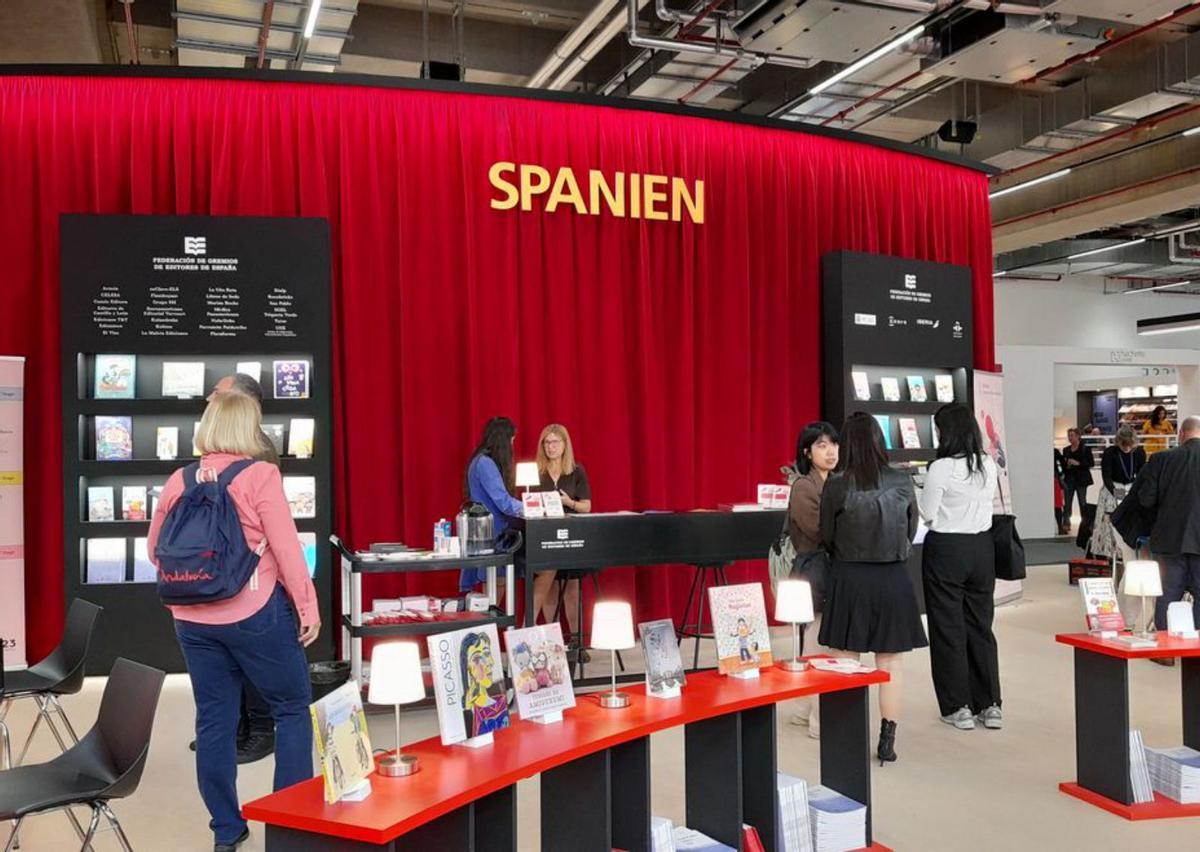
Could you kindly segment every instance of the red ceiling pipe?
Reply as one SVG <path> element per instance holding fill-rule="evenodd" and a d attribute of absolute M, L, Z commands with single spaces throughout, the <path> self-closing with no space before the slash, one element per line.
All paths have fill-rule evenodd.
<path fill-rule="evenodd" d="M 678 99 L 679 104 L 684 104 L 706 87 L 736 63 L 738 57 L 734 57 L 717 69 L 711 74 Z"/>
<path fill-rule="evenodd" d="M 711 0 L 692 20 L 687 23 L 682 25 L 677 37 L 681 38 L 686 35 L 697 26 L 710 14 L 723 4 L 726 0 Z"/>
<path fill-rule="evenodd" d="M 886 87 L 885 87 L 858 101 L 834 115 L 827 118 L 820 123 L 822 127 L 832 122 L 842 120 L 860 107 L 904 85 L 925 72 L 919 70 Z"/>
<path fill-rule="evenodd" d="M 122 0 L 124 7 L 124 12 L 130 56 L 130 64 L 140 64 L 136 35 L 133 23 L 131 8 L 133 0 Z"/>
<path fill-rule="evenodd" d="M 261 70 L 264 66 L 265 60 L 265 52 L 272 21 L 273 9 L 275 0 L 266 0 L 263 11 L 262 19 L 262 23 L 258 40 L 258 50 L 256 67 Z"/>

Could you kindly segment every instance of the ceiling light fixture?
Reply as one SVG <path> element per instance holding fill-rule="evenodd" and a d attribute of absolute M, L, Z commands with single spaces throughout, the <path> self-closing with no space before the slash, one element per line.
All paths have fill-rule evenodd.
<path fill-rule="evenodd" d="M 1198 133 L 1200 133 L 1200 126 L 1199 126 L 1188 129 L 1182 133 L 1182 137 L 1189 137 Z"/>
<path fill-rule="evenodd" d="M 1033 186 L 1063 177 L 1070 173 L 1073 170 L 1069 167 L 1052 173 L 1038 177 L 1029 181 L 994 192 L 989 194 L 989 199 L 994 199 L 1007 194 L 1026 189 Z"/>
<path fill-rule="evenodd" d="M 1066 260 L 1073 260 L 1136 245 L 1146 242 L 1146 238 L 1139 238 L 1133 240 L 1104 247 L 1081 252 L 1067 256 Z"/>
<path fill-rule="evenodd" d="M 1195 279 L 1189 279 L 1184 281 L 1174 282 L 1138 288 L 1132 288 L 1122 292 L 1121 295 L 1128 295 L 1156 291 L 1195 283 Z"/>
<path fill-rule="evenodd" d="M 834 74 L 809 90 L 809 95 L 814 96 L 847 78 L 901 46 L 910 42 L 920 36 L 926 30 L 923 24 L 902 34 Z"/>
<path fill-rule="evenodd" d="M 312 38 L 322 1 L 323 0 L 312 0 L 309 10 L 304 29 L 304 38 L 308 39 Z"/>
<path fill-rule="evenodd" d="M 993 272 L 993 278 L 996 278 L 1005 276 L 1008 274 L 1008 270 L 1002 270 L 1000 271 Z"/>
<path fill-rule="evenodd" d="M 1137 320 L 1137 334 L 1142 335 L 1155 335 L 1200 330 L 1200 313 L 1184 314 Z"/>

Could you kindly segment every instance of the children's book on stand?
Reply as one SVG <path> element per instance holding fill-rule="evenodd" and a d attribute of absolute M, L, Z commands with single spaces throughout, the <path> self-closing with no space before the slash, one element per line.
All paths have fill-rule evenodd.
<path fill-rule="evenodd" d="M 710 609 L 717 648 L 718 666 L 719 673 L 742 677 L 758 677 L 759 668 L 772 665 L 772 656 L 762 587 L 760 583 L 715 586 L 708 589 Z"/>
<path fill-rule="evenodd" d="M 97 355 L 95 361 L 94 378 L 94 399 L 133 399 L 135 394 L 136 355 Z"/>
<path fill-rule="evenodd" d="M 441 741 L 444 745 L 461 744 L 474 747 L 491 744 L 494 732 L 508 727 L 510 723 L 498 633 L 494 623 L 430 636 L 427 640 L 434 686 Z"/>
<path fill-rule="evenodd" d="M 161 393 L 164 398 L 195 398 L 205 396 L 205 386 L 204 382 L 205 368 L 205 362 L 175 362 L 165 361 L 162 365 L 162 376 Z"/>
<path fill-rule="evenodd" d="M 310 705 L 314 739 L 324 781 L 325 801 L 332 804 L 341 801 L 360 801 L 371 794 L 370 776 L 374 766 L 366 718 L 362 705 L 360 686 L 352 680 Z"/>
<path fill-rule="evenodd" d="M 509 658 L 509 667 L 519 715 L 521 719 L 545 722 L 561 721 L 563 710 L 574 707 L 576 703 L 560 623 L 506 630 L 505 641 Z"/>
<path fill-rule="evenodd" d="M 906 377 L 909 390 L 909 395 L 912 402 L 927 402 L 927 392 L 924 377 L 911 375 Z"/>
<path fill-rule="evenodd" d="M 865 371 L 852 371 L 852 378 L 855 394 L 855 399 L 859 401 L 868 401 L 871 399 L 868 375 Z"/>
<path fill-rule="evenodd" d="M 88 522 L 106 522 L 115 520 L 114 499 L 114 488 L 110 486 L 89 486 L 87 490 L 88 508 Z"/>
<path fill-rule="evenodd" d="M 954 402 L 954 397 L 953 378 L 949 375 L 942 374 L 935 377 L 935 390 L 938 403 L 950 403 Z"/>
<path fill-rule="evenodd" d="M 1079 578 L 1078 586 L 1085 609 L 1088 631 L 1099 634 L 1103 638 L 1115 638 L 1127 625 L 1120 609 L 1112 578 L 1108 577 Z"/>
<path fill-rule="evenodd" d="M 133 459 L 132 419 L 128 416 L 96 416 L 95 421 L 95 456 L 97 460 L 129 460 Z"/>
<path fill-rule="evenodd" d="M 898 378 L 894 377 L 882 377 L 881 382 L 882 396 L 885 401 L 900 401 L 900 387 Z"/>
<path fill-rule="evenodd" d="M 645 659 L 647 696 L 657 698 L 671 698 L 680 696 L 682 687 L 686 684 L 686 676 L 674 625 L 672 619 L 661 619 L 638 624 L 639 636 Z"/>

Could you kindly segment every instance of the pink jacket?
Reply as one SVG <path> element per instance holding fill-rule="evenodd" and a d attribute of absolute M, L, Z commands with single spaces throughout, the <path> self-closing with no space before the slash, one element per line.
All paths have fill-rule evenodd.
<path fill-rule="evenodd" d="M 253 580 L 235 596 L 219 602 L 169 607 L 176 619 L 207 624 L 229 624 L 244 620 L 259 611 L 267 602 L 277 583 L 281 581 L 304 625 L 319 621 L 317 598 L 302 552 L 297 532 L 283 489 L 279 468 L 267 462 L 256 462 L 237 475 L 229 486 L 228 491 L 237 509 L 247 544 L 253 550 L 265 539 L 268 545 L 261 558 L 257 572 L 257 583 Z M 185 489 L 182 468 L 171 475 L 158 502 L 148 535 L 147 548 L 151 559 L 158 565 L 154 556 L 163 521 Z M 229 464 L 246 456 L 213 452 L 200 459 L 202 469 L 212 467 L 218 474 Z"/>

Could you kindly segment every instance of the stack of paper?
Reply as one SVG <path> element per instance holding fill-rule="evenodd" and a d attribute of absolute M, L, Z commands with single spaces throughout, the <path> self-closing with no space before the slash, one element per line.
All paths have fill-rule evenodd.
<path fill-rule="evenodd" d="M 666 818 L 652 816 L 651 821 L 652 843 L 651 852 L 675 852 L 674 838 L 673 831 L 674 827 L 672 821 Z"/>
<path fill-rule="evenodd" d="M 1184 746 L 1170 749 L 1145 749 L 1154 791 L 1179 803 L 1188 804 L 1200 803 L 1200 751 Z"/>
<path fill-rule="evenodd" d="M 1151 775 L 1147 760 L 1147 753 L 1140 730 L 1130 730 L 1129 735 L 1131 785 L 1134 803 L 1151 803 L 1154 799 Z"/>
<path fill-rule="evenodd" d="M 674 828 L 673 835 L 674 849 L 678 852 L 735 852 L 734 848 L 716 841 L 700 832 L 680 826 Z"/>
<path fill-rule="evenodd" d="M 817 786 L 807 790 L 814 852 L 842 852 L 866 847 L 866 806 L 847 797 L 828 787 Z"/>
<path fill-rule="evenodd" d="M 813 668 L 819 671 L 843 674 L 852 674 L 867 673 L 875 671 L 874 667 L 867 666 L 851 658 L 816 657 L 809 660 Z"/>
<path fill-rule="evenodd" d="M 779 852 L 812 852 L 812 835 L 809 817 L 808 788 L 804 779 L 778 772 L 777 781 L 778 815 L 777 819 L 776 844 Z"/>

